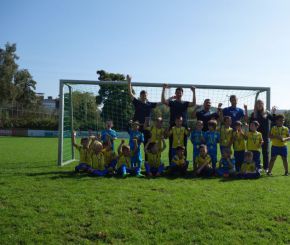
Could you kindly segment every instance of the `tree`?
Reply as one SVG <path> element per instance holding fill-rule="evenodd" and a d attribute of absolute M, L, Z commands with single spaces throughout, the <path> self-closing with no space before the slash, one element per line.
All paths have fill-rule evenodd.
<path fill-rule="evenodd" d="M 16 54 L 16 44 L 12 44 L 8 43 L 5 45 L 5 49 L 0 49 L 0 105 L 6 104 L 11 102 L 15 96 L 15 92 L 13 80 L 18 68 L 18 64 L 17 66 L 16 61 L 19 57 Z"/>
<path fill-rule="evenodd" d="M 128 92 L 128 88 L 127 84 L 121 85 L 104 84 L 106 83 L 100 85 L 99 94 L 96 98 L 96 102 L 101 109 L 101 116 L 104 121 L 113 120 L 116 130 L 124 130 L 127 128 L 128 122 L 133 116 L 133 109 L 131 100 Z M 100 70 L 96 72 L 99 76 L 99 81 L 125 81 L 125 77 L 123 74 L 113 73 L 109 73 L 103 70 Z"/>
<path fill-rule="evenodd" d="M 16 72 L 14 79 L 14 84 L 16 92 L 16 97 L 15 99 L 18 104 L 23 106 L 24 107 L 28 107 L 32 104 L 35 104 L 36 100 L 36 96 L 34 91 L 36 88 L 36 80 L 35 82 L 27 69 L 23 69 Z"/>

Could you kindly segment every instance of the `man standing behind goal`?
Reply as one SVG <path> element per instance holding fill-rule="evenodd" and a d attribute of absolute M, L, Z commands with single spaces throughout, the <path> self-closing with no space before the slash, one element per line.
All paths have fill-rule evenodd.
<path fill-rule="evenodd" d="M 149 102 L 147 99 L 147 92 L 143 89 L 140 93 L 140 99 L 136 99 L 133 93 L 131 82 L 131 78 L 128 74 L 127 77 L 129 94 L 131 98 L 135 109 L 133 119 L 131 120 L 136 121 L 137 121 L 141 124 L 139 130 L 141 132 L 144 134 L 144 146 L 146 145 L 150 136 L 150 132 L 146 130 L 145 131 L 144 125 L 145 121 L 147 118 L 151 118 L 151 115 L 152 109 L 156 108 L 156 107 L 158 103 Z"/>
<path fill-rule="evenodd" d="M 175 119 L 179 117 L 179 118 L 182 117 L 183 119 L 182 125 L 186 128 L 188 127 L 188 122 L 187 124 L 188 117 L 188 113 L 187 111 L 188 107 L 192 107 L 197 105 L 196 104 L 195 88 L 193 85 L 191 88 L 193 95 L 192 102 L 182 100 L 183 92 L 183 88 L 180 87 L 176 88 L 174 97 L 166 100 L 165 97 L 165 89 L 169 88 L 168 84 L 164 84 L 163 87 L 161 99 L 161 102 L 166 105 L 170 108 L 170 116 L 169 127 L 172 128 L 175 124 Z M 173 141 L 172 136 L 170 136 L 169 139 L 169 150 L 170 148 L 171 150 Z M 185 151 L 185 157 L 187 154 L 186 148 L 187 144 L 187 138 L 186 136 L 184 141 Z M 169 161 L 171 164 L 171 158 L 170 149 L 169 152 Z"/>

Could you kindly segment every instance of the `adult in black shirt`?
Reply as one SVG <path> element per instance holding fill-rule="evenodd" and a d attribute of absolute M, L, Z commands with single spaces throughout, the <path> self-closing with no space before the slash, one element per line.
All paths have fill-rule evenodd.
<path fill-rule="evenodd" d="M 218 120 L 220 116 L 222 103 L 219 103 L 217 112 L 211 112 L 211 103 L 210 99 L 205 99 L 203 105 L 203 109 L 199 111 L 194 110 L 193 114 L 193 118 L 197 118 L 197 120 L 199 120 L 203 122 L 203 131 L 208 131 L 208 122 L 213 119 Z"/>
<path fill-rule="evenodd" d="M 268 112 L 270 111 L 265 110 L 264 103 L 262 100 L 257 100 L 255 104 L 254 111 L 251 115 L 250 118 L 250 123 L 253 121 L 258 121 L 260 125 L 258 129 L 259 132 L 261 132 L 263 139 L 264 143 L 262 146 L 263 163 L 263 167 L 266 171 L 268 170 L 269 162 L 269 151 L 270 141 L 269 137 L 270 129 L 271 125 L 270 124 L 275 121 L 275 115 L 276 107 L 272 107 L 272 113 Z"/>
<path fill-rule="evenodd" d="M 188 126 L 188 121 L 187 123 L 188 117 L 188 113 L 187 111 L 188 107 L 192 107 L 197 105 L 196 104 L 195 88 L 193 85 L 191 88 L 193 95 L 192 102 L 182 100 L 183 93 L 183 89 L 180 87 L 176 88 L 174 97 L 167 100 L 165 98 L 165 90 L 170 87 L 166 84 L 164 84 L 163 87 L 161 99 L 161 102 L 166 105 L 170 108 L 170 115 L 169 128 L 173 127 L 175 124 L 175 120 L 178 116 L 183 118 L 183 123 L 182 125 L 187 128 Z M 169 137 L 169 163 L 171 163 L 171 159 L 172 157 L 170 153 L 172 147 L 172 143 L 173 141 L 172 137 L 173 136 Z M 187 149 L 186 151 L 187 143 L 187 138 L 186 136 L 184 141 L 185 151 L 185 157 L 187 154 Z"/>
<path fill-rule="evenodd" d="M 143 89 L 140 93 L 140 99 L 136 99 L 133 93 L 131 81 L 131 78 L 128 74 L 127 77 L 129 94 L 132 100 L 133 105 L 135 110 L 134 112 L 133 121 L 138 121 L 141 125 L 139 129 L 144 135 L 144 147 L 146 144 L 150 136 L 150 132 L 144 129 L 144 124 L 146 119 L 151 117 L 151 115 L 152 109 L 156 108 L 156 107 L 158 103 L 149 102 L 147 99 L 147 92 Z"/>

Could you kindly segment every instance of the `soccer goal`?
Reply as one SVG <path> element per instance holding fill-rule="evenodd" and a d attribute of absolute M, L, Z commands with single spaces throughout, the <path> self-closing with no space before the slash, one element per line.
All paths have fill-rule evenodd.
<path fill-rule="evenodd" d="M 124 138 L 128 137 L 126 130 L 128 125 L 128 121 L 132 118 L 134 112 L 132 103 L 128 93 L 127 81 L 98 81 L 76 80 L 60 80 L 59 91 L 60 100 L 59 111 L 59 132 L 58 155 L 58 165 L 62 166 L 76 160 L 78 157 L 75 153 L 72 143 L 71 135 L 73 130 L 76 130 L 78 138 L 91 135 L 95 135 L 104 129 L 106 120 L 112 120 L 114 124 L 114 128 L 118 133 L 119 138 Z M 216 110 L 218 103 L 223 103 L 223 107 L 229 106 L 229 97 L 234 94 L 238 97 L 238 106 L 243 107 L 244 103 L 248 105 L 249 114 L 253 110 L 256 99 L 261 99 L 265 102 L 267 110 L 270 110 L 270 87 L 264 87 L 227 86 L 215 85 L 205 85 L 195 84 L 196 92 L 197 104 L 202 105 L 204 100 L 208 98 L 212 101 L 212 111 Z M 161 102 L 162 83 L 148 83 L 132 82 L 136 99 L 139 97 L 140 91 L 145 90 L 148 94 L 148 100 L 152 102 Z M 169 84 L 169 89 L 166 90 L 166 97 L 168 98 L 174 95 L 176 86 L 184 88 L 183 100 L 192 101 L 192 93 L 190 88 L 193 84 Z M 164 120 L 164 127 L 167 127 L 169 119 L 169 110 L 166 106 L 159 104 L 152 114 L 152 119 L 162 116 Z M 194 122 L 189 111 L 189 125 Z"/>

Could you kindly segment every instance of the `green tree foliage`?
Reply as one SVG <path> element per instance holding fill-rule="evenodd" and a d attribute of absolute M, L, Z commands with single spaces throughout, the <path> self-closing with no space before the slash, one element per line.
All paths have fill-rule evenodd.
<path fill-rule="evenodd" d="M 123 85 L 112 85 L 104 83 L 100 85 L 99 95 L 96 98 L 96 102 L 101 109 L 101 116 L 104 121 L 113 120 L 115 128 L 118 130 L 125 130 L 127 126 L 128 122 L 133 116 L 133 108 L 131 100 L 128 91 L 127 82 Z M 100 70 L 96 72 L 99 76 L 99 81 L 125 81 L 125 77 L 123 74 L 113 73 L 109 73 L 103 70 Z"/>

